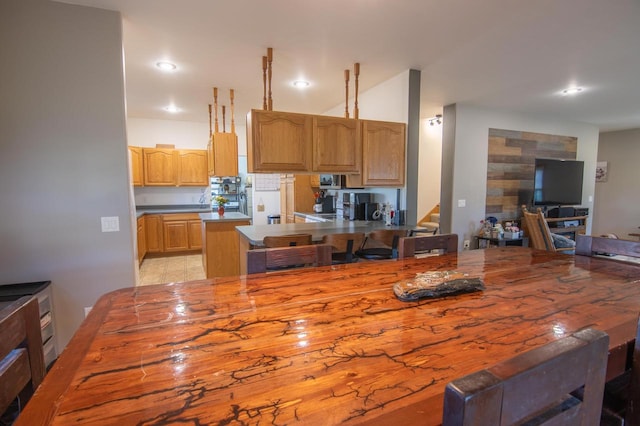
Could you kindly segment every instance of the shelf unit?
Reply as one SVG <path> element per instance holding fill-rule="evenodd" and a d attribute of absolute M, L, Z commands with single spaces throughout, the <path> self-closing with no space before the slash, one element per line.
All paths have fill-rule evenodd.
<path fill-rule="evenodd" d="M 573 216 L 571 217 L 549 218 L 550 217 L 545 218 L 549 226 L 551 233 L 559 234 L 572 239 L 575 240 L 576 234 L 586 234 L 586 229 L 588 216 Z M 566 226 L 568 221 L 570 226 Z M 574 221 L 578 225 L 573 225 Z"/>

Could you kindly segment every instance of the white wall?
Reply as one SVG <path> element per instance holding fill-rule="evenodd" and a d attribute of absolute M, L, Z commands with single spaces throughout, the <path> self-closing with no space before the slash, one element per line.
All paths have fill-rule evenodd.
<path fill-rule="evenodd" d="M 442 165 L 443 169 L 453 167 L 452 183 L 442 190 L 445 199 L 450 199 L 451 203 L 442 206 L 442 216 L 447 216 L 450 221 L 450 229 L 443 227 L 443 232 L 450 231 L 459 234 L 460 248 L 465 239 L 472 239 L 479 226 L 479 221 L 485 217 L 486 183 L 488 148 L 488 129 L 493 128 L 578 137 L 577 159 L 585 162 L 582 206 L 589 207 L 594 219 L 598 215 L 593 210 L 593 202 L 588 200 L 590 196 L 593 200 L 595 185 L 595 170 L 598 146 L 598 128 L 591 125 L 557 120 L 551 117 L 540 117 L 479 108 L 466 105 L 457 104 L 445 108 L 444 120 L 445 130 L 443 151 L 450 148 L 453 142 L 453 151 L 452 162 L 445 159 Z M 458 207 L 458 200 L 465 200 L 466 207 Z M 592 221 L 588 221 L 587 233 L 590 233 Z"/>
<path fill-rule="evenodd" d="M 0 91 L 2 98 L 0 105 L 0 199 L 2 254 L 0 258 L 0 284 L 52 280 L 58 350 L 67 343 L 84 318 L 84 307 L 93 305 L 100 295 L 135 283 L 126 134 L 121 17 L 117 12 L 40 0 L 3 0 L 0 4 Z M 101 233 L 101 216 L 119 217 L 120 232 Z"/>
<path fill-rule="evenodd" d="M 606 161 L 608 165 L 608 177 L 606 182 L 595 182 L 595 212 L 591 234 L 596 235 L 614 233 L 620 238 L 636 240 L 627 234 L 640 232 L 640 172 L 638 161 L 640 157 L 640 128 L 622 131 L 601 133 L 598 150 L 598 161 Z"/>

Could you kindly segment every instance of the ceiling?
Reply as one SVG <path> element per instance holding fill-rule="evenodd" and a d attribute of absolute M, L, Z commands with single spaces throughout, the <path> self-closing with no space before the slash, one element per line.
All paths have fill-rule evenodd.
<path fill-rule="evenodd" d="M 219 87 L 218 105 L 228 105 L 228 89 L 235 88 L 235 116 L 240 124 L 249 108 L 263 108 L 262 58 L 268 46 L 274 49 L 272 89 L 274 110 L 321 113 L 345 101 L 344 70 L 360 62 L 360 93 L 410 68 L 421 70 L 421 117 L 426 118 L 441 112 L 444 105 L 459 103 L 589 123 L 604 131 L 640 128 L 640 0 L 445 0 L 324 0 L 320 1 L 280 0 L 71 0 L 64 2 L 121 11 L 123 19 L 127 110 L 130 117 L 208 122 L 207 104 L 213 103 L 212 87 Z M 154 65 L 162 59 L 177 64 L 176 72 L 160 72 Z M 575 84 L 585 88 L 578 96 L 562 96 L 559 91 Z M 298 78 L 312 82 L 306 90 L 295 89 L 291 83 Z M 162 109 L 173 102 L 182 111 L 173 115 Z M 352 75 L 350 93 L 355 90 Z"/>

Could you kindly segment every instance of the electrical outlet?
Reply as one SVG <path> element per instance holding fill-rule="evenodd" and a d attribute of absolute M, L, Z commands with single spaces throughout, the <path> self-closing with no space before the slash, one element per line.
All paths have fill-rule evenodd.
<path fill-rule="evenodd" d="M 464 240 L 463 245 L 463 249 L 465 250 L 469 250 L 470 248 L 470 240 Z"/>
<path fill-rule="evenodd" d="M 101 217 L 101 228 L 102 232 L 118 232 L 119 230 L 119 217 L 115 216 L 116 217 Z"/>

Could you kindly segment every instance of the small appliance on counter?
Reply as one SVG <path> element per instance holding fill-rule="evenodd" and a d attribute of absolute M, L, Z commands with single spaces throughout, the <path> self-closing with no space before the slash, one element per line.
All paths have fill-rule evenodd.
<path fill-rule="evenodd" d="M 344 219 L 353 220 L 366 220 L 365 209 L 365 205 L 372 202 L 370 193 L 363 193 L 347 192 L 343 194 L 343 199 L 342 203 L 343 209 L 343 215 Z"/>
<path fill-rule="evenodd" d="M 320 189 L 342 189 L 343 185 L 344 176 L 340 175 L 324 174 L 320 174 Z"/>
<path fill-rule="evenodd" d="M 334 196 L 330 195 L 326 195 L 322 198 L 322 202 L 321 204 L 322 208 L 321 212 L 324 213 L 333 213 L 335 212 L 334 205 Z"/>

